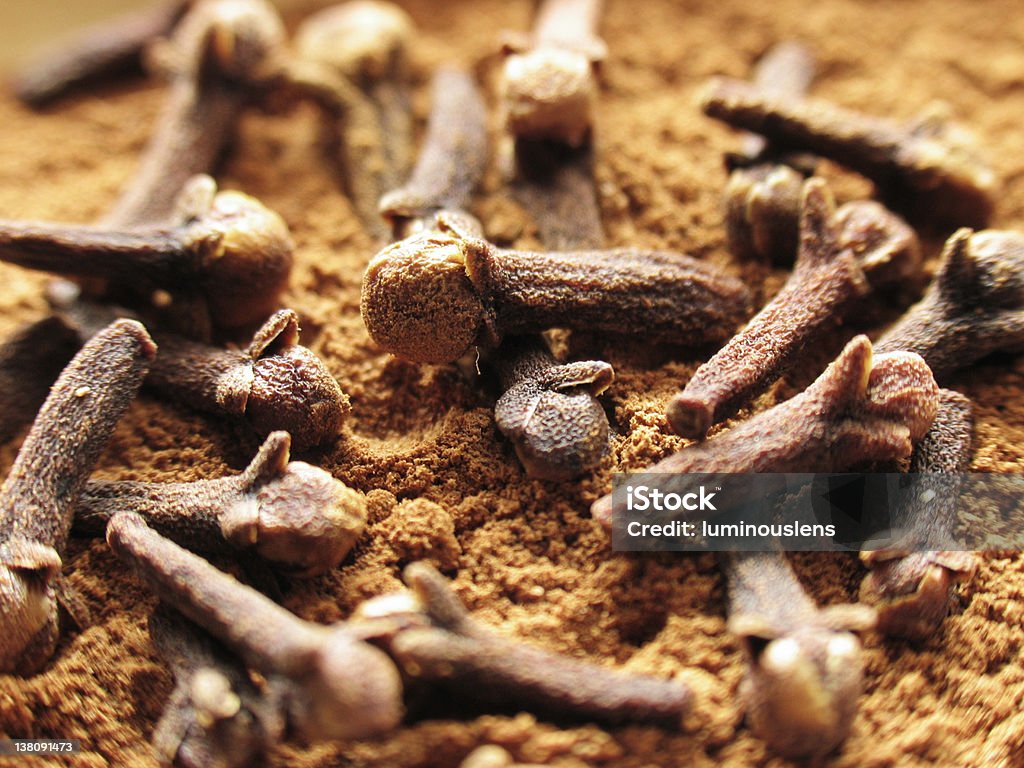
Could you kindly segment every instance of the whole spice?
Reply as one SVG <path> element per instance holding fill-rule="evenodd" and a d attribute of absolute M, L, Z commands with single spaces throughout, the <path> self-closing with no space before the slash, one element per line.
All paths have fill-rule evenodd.
<path fill-rule="evenodd" d="M 176 218 L 170 224 L 122 229 L 42 222 L 0 221 L 0 259 L 25 267 L 72 275 L 109 278 L 134 295 L 136 303 L 151 306 L 154 296 L 169 296 L 182 315 L 181 322 L 191 328 L 208 330 L 214 322 L 221 329 L 239 329 L 260 320 L 277 308 L 278 297 L 286 285 L 292 262 L 292 242 L 286 225 L 278 215 L 247 195 L 234 191 L 216 192 L 216 184 L 207 176 L 194 177 L 182 193 Z"/>
<path fill-rule="evenodd" d="M 879 351 L 907 351 L 919 354 L 929 365 L 939 381 L 944 382 L 955 371 L 999 350 L 1015 351 L 1024 348 L 1024 236 L 1015 232 L 994 230 L 974 231 L 962 229 L 954 233 L 945 244 L 939 268 L 923 299 L 915 305 L 877 341 Z"/>
<path fill-rule="evenodd" d="M 460 211 L 467 208 L 470 196 L 484 174 L 487 161 L 487 138 L 486 105 L 469 72 L 451 65 L 438 68 L 432 82 L 432 106 L 425 139 L 410 178 L 405 184 L 384 194 L 379 200 L 379 211 L 391 224 L 394 238 L 403 238 L 423 229 L 433 229 L 435 216 L 442 211 Z"/>
<path fill-rule="evenodd" d="M 929 217 L 933 221 L 983 226 L 993 211 L 996 177 L 979 154 L 974 139 L 965 129 L 952 123 L 945 114 L 930 113 L 905 125 L 890 119 L 873 117 L 840 108 L 825 101 L 769 92 L 755 85 L 727 78 L 714 78 L 701 99 L 705 113 L 738 128 L 763 134 L 779 151 L 809 151 L 850 167 L 879 183 L 893 207 Z"/>
<path fill-rule="evenodd" d="M 804 590 L 782 552 L 737 552 L 720 556 L 728 580 L 729 630 L 741 639 L 747 662 L 746 675 L 740 690 L 750 728 L 780 754 L 795 759 L 820 758 L 835 749 L 847 736 L 853 721 L 862 684 L 863 665 L 860 642 L 853 633 L 873 629 L 876 619 L 874 610 L 864 605 L 842 604 L 819 609 Z"/>
<path fill-rule="evenodd" d="M 872 357 L 871 342 L 860 335 L 849 342 L 837 359 L 803 392 L 702 443 L 687 447 L 645 470 L 650 486 L 664 492 L 679 492 L 687 482 L 686 473 L 740 473 L 835 472 L 853 469 L 865 463 L 909 458 L 914 444 L 925 435 L 937 411 L 938 388 L 927 365 L 917 354 L 898 352 Z M 592 504 L 593 517 L 608 526 L 626 501 L 608 494 Z"/>
<path fill-rule="evenodd" d="M 504 43 L 506 55 L 502 76 L 502 100 L 506 113 L 505 118 L 509 129 L 516 137 L 554 140 L 576 146 L 586 141 L 591 129 L 593 106 L 597 90 L 594 74 L 598 65 L 606 56 L 605 44 L 595 35 L 601 8 L 601 0 L 545 0 L 539 7 L 532 35 L 507 34 Z"/>
<path fill-rule="evenodd" d="M 960 494 L 963 473 L 967 472 L 971 463 L 973 420 L 970 401 L 958 393 L 943 389 L 939 391 L 938 411 L 931 428 L 916 447 L 911 457 L 909 472 L 916 475 L 913 491 L 893 513 L 894 528 L 903 533 L 895 543 L 885 548 L 861 552 L 861 558 L 870 571 L 861 584 L 860 600 L 876 606 L 879 612 L 878 629 L 885 634 L 919 640 L 933 636 L 949 612 L 952 591 L 956 584 L 971 580 L 977 567 L 977 556 L 970 551 L 928 550 L 929 545 L 945 544 L 954 533 L 958 505 L 965 503 Z"/>
<path fill-rule="evenodd" d="M 163 764 L 191 768 L 243 768 L 260 763 L 262 755 L 284 735 L 283 713 L 273 695 L 258 688 L 242 665 L 215 641 L 177 612 L 161 603 L 148 621 L 151 641 L 171 668 L 176 686 L 152 735 L 153 745 Z"/>
<path fill-rule="evenodd" d="M 134 398 L 156 349 L 143 327 L 137 322 L 122 319 L 95 336 L 64 369 L 42 407 L 0 491 L 0 672 L 28 675 L 38 672 L 48 662 L 59 638 L 58 599 L 75 614 L 72 599 L 61 579 L 62 557 L 72 521 L 74 505 L 87 478 L 122 414 Z"/>
<path fill-rule="evenodd" d="M 210 172 L 234 131 L 235 123 L 246 103 L 252 99 L 259 83 L 270 75 L 281 55 L 284 43 L 284 27 L 275 9 L 264 0 L 198 0 L 181 21 L 170 40 L 155 43 L 150 55 L 155 65 L 170 79 L 170 91 L 153 135 L 146 148 L 136 173 L 101 223 L 109 229 L 164 226 L 176 215 L 178 195 L 194 175 Z"/>
<path fill-rule="evenodd" d="M 535 707 L 555 715 L 592 718 L 601 722 L 662 722 L 679 728 L 693 698 L 686 684 L 675 680 L 664 680 L 607 668 L 524 644 L 496 633 L 474 620 L 452 591 L 446 579 L 430 565 L 420 562 L 407 566 L 403 577 L 415 595 L 410 601 L 388 596 L 386 607 L 396 611 L 399 617 L 385 645 L 408 676 L 417 679 L 451 684 L 461 695 L 472 694 L 495 703 Z M 408 619 L 409 614 L 425 614 L 430 623 Z M 379 615 L 375 618 L 386 628 L 389 622 Z"/>
<path fill-rule="evenodd" d="M 299 345 L 299 318 L 292 310 L 278 310 L 256 332 L 246 351 L 214 347 L 170 333 L 155 333 L 160 352 L 146 377 L 146 385 L 170 399 L 201 411 L 243 418 L 262 438 L 280 429 L 290 433 L 294 450 L 302 451 L 330 442 L 337 438 L 350 407 L 348 399 L 320 359 L 306 347 Z M 59 309 L 70 320 L 84 340 L 119 312 L 116 308 L 75 301 Z"/>
<path fill-rule="evenodd" d="M 0 441 L 5 441 L 14 436 L 23 425 L 30 421 L 44 401 L 61 370 L 71 359 L 79 347 L 78 337 L 74 330 L 57 317 L 47 317 L 18 330 L 0 345 L 0 407 Z"/>
<path fill-rule="evenodd" d="M 503 393 L 495 403 L 495 422 L 500 431 L 512 442 L 519 459 L 530 476 L 548 480 L 565 480 L 576 476 L 598 463 L 608 450 L 608 422 L 604 411 L 596 398 L 614 381 L 614 371 L 608 363 L 597 361 L 584 361 L 561 364 L 553 357 L 542 338 L 535 336 L 506 338 L 495 355 Z"/>
<path fill-rule="evenodd" d="M 137 514 L 124 513 L 113 516 L 107 528 L 107 541 L 119 557 L 132 565 L 162 600 L 171 605 L 240 655 L 247 665 L 264 676 L 282 695 L 290 725 L 308 740 L 363 738 L 385 732 L 397 726 L 402 714 L 400 676 L 386 654 L 362 641 L 348 625 L 341 623 L 328 627 L 303 621 L 274 602 L 150 529 Z"/>
<path fill-rule="evenodd" d="M 868 293 L 871 286 L 866 270 L 882 264 L 886 275 L 905 270 L 893 267 L 920 264 L 920 251 L 916 236 L 905 223 L 882 209 L 863 214 L 863 208 L 846 209 L 855 216 L 840 217 L 825 181 L 811 178 L 804 185 L 800 231 L 800 249 L 793 273 L 780 292 L 735 336 L 693 375 L 683 391 L 672 398 L 666 410 L 669 420 L 678 435 L 702 439 L 712 425 L 732 415 L 790 368 L 802 350 L 841 320 L 859 298 Z"/>
<path fill-rule="evenodd" d="M 730 173 L 724 197 L 726 234 L 731 252 L 741 258 L 757 258 L 778 263 L 788 263 L 797 251 L 803 182 L 815 170 L 816 160 L 811 155 L 775 152 L 771 144 L 756 133 L 743 136 L 743 147 L 740 152 L 728 154 L 726 158 Z M 753 84 L 761 90 L 785 97 L 798 97 L 805 94 L 813 78 L 815 66 L 811 53 L 802 43 L 792 40 L 776 44 L 761 58 L 754 71 Z"/>
<path fill-rule="evenodd" d="M 102 534 L 109 520 L 120 512 L 135 512 L 153 529 L 191 550 L 211 553 L 248 550 L 297 576 L 310 577 L 335 569 L 352 548 L 365 527 L 367 514 L 365 498 L 320 468 L 298 461 L 289 461 L 290 436 L 284 432 L 271 433 L 254 459 L 240 475 L 185 483 L 108 482 L 87 482 L 74 508 L 76 533 Z"/>
<path fill-rule="evenodd" d="M 589 252 L 531 253 L 502 249 L 469 233 L 454 231 L 449 218 L 440 216 L 438 231 L 422 232 L 385 248 L 371 261 L 364 276 L 361 303 L 362 317 L 371 336 L 382 348 L 415 361 L 434 363 L 453 362 L 475 345 L 494 346 L 507 334 L 536 332 L 556 325 L 697 344 L 725 338 L 748 310 L 749 295 L 741 282 L 692 258 L 676 253 L 622 249 Z"/>
<path fill-rule="evenodd" d="M 396 188 L 407 175 L 412 159 L 412 119 L 408 94 L 409 71 L 407 49 L 415 33 L 412 19 L 396 5 L 375 0 L 354 0 L 321 10 L 305 19 L 295 35 L 297 83 L 332 113 L 328 135 L 340 158 L 346 189 L 357 213 L 370 232 L 383 239 L 387 235 L 377 209 L 379 198 L 389 190 Z"/>

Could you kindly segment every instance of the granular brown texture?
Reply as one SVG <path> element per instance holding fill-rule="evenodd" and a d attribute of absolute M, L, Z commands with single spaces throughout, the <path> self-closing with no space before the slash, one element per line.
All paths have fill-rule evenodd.
<path fill-rule="evenodd" d="M 464 719 L 421 719 L 378 741 L 280 747 L 269 761 L 276 766 L 453 766 L 480 743 L 500 744 L 521 761 L 565 765 L 782 765 L 746 728 L 735 703 L 743 664 L 738 643 L 725 633 L 723 583 L 712 556 L 614 554 L 606 533 L 589 517 L 589 504 L 609 488 L 613 469 L 640 468 L 683 446 L 662 415 L 667 401 L 711 351 L 605 343 L 597 337 L 573 339 L 572 352 L 613 362 L 619 376 L 604 398 L 616 436 L 611 454 L 594 474 L 562 485 L 527 480 L 493 423 L 493 392 L 454 366 L 428 367 L 393 359 L 370 343 L 358 312 L 360 275 L 375 250 L 323 159 L 315 110 L 300 107 L 278 114 L 248 113 L 217 177 L 221 185 L 255 195 L 285 218 L 297 242 L 296 268 L 285 300 L 303 319 L 303 341 L 322 356 L 353 402 L 345 433 L 333 449 L 301 457 L 322 465 L 353 487 L 370 492 L 370 524 L 353 556 L 329 576 L 286 585 L 286 605 L 304 618 L 325 623 L 347 617 L 360 600 L 396 588 L 400 566 L 429 552 L 478 619 L 548 648 L 654 675 L 682 677 L 699 697 L 685 730 L 557 724 L 526 714 L 490 714 Z M 699 113 L 695 93 L 712 73 L 746 77 L 758 55 L 779 39 L 797 35 L 813 46 L 823 66 L 811 92 L 849 107 L 905 119 L 940 97 L 979 134 L 995 163 L 1001 190 L 992 226 L 1024 229 L 1024 21 L 1018 0 L 905 0 L 901 3 L 784 0 L 756 4 L 738 0 L 611 0 L 601 29 L 609 47 L 596 119 L 596 173 L 608 245 L 681 250 L 728 268 L 764 298 L 779 288 L 787 273 L 729 257 L 722 224 L 723 152 L 738 146 L 734 134 Z M 918 647 L 866 636 L 867 684 L 851 734 L 833 766 L 1024 766 L 1024 558 L 1006 551 L 988 554 L 943 630 Z M 0 677 L 0 732 L 8 736 L 80 738 L 87 753 L 68 764 L 155 766 L 148 739 L 171 688 L 171 677 L 151 646 L 145 627 L 154 599 L 100 541 L 71 543 L 64 570 L 94 613 L 94 624 L 83 632 L 66 631 L 49 670 L 29 680 Z M 0 216 L 88 222 L 99 217 L 131 175 L 164 95 L 155 81 L 132 80 L 101 87 L 40 116 L 0 96 Z M 189 480 L 241 469 L 254 448 L 249 437 L 227 425 L 144 395 L 126 415 L 98 467 L 101 478 Z M 414 0 L 406 5 L 424 34 L 414 47 L 417 116 L 426 116 L 429 72 L 452 57 L 481 66 L 493 108 L 496 30 L 529 28 L 531 3 L 496 0 L 450 3 Z M 979 363 L 947 383 L 975 401 L 978 471 L 1020 471 L 1024 466 L 1024 361 L 1004 356 Z M 753 407 L 764 407 L 807 386 L 856 330 L 876 335 L 920 292 L 916 284 L 885 306 L 869 306 Z M 854 600 L 864 572 L 854 556 L 794 556 L 807 590 L 822 604 Z M 493 175 L 474 210 L 498 245 L 536 246 L 534 229 Z M 0 334 L 44 315 L 43 277 L 4 266 Z M 867 183 L 830 165 L 825 170 L 841 203 L 871 192 Z M 948 229 L 940 221 L 925 243 L 931 266 Z M 0 465 L 7 470 L 23 434 L 0 447 Z"/>

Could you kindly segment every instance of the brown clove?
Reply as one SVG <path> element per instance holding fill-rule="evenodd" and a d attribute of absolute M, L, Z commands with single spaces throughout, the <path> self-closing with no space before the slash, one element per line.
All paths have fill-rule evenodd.
<path fill-rule="evenodd" d="M 432 106 L 425 139 L 411 176 L 405 184 L 384 194 L 379 200 L 379 211 L 391 225 L 394 238 L 403 238 L 421 230 L 433 228 L 435 216 L 442 211 L 460 211 L 468 207 L 470 195 L 483 177 L 487 161 L 486 105 L 469 72 L 453 66 L 443 66 L 435 73 L 432 84 Z"/>
<path fill-rule="evenodd" d="M 388 629 L 387 609 L 397 614 L 384 641 L 388 650 L 410 678 L 452 684 L 461 694 L 471 694 L 495 703 L 534 707 L 559 715 L 591 718 L 604 723 L 637 722 L 660 722 L 679 727 L 692 702 L 692 693 L 682 681 L 658 679 L 601 666 L 534 647 L 502 636 L 474 620 L 452 591 L 446 579 L 430 565 L 420 561 L 405 568 L 404 578 L 414 594 L 385 596 L 383 605 L 366 606 L 363 616 L 369 616 L 367 635 L 373 635 L 374 622 Z"/>
<path fill-rule="evenodd" d="M 496 364 L 503 393 L 495 403 L 495 421 L 499 430 L 512 442 L 519 460 L 531 477 L 548 480 L 566 480 L 577 476 L 596 464 L 608 451 L 608 420 L 597 398 L 614 381 L 614 372 L 610 364 L 600 361 L 583 361 L 561 364 L 552 356 L 541 336 L 507 338 L 498 350 Z"/>
<path fill-rule="evenodd" d="M 955 586 L 972 578 L 977 568 L 977 556 L 972 552 L 928 549 L 947 542 L 954 532 L 963 473 L 968 471 L 972 456 L 973 417 L 970 401 L 958 393 L 943 389 L 939 391 L 938 411 L 932 426 L 916 447 L 911 457 L 909 472 L 916 475 L 913 491 L 894 512 L 894 525 L 903 533 L 895 543 L 885 548 L 861 552 L 861 559 L 870 570 L 861 585 L 860 599 L 878 608 L 879 616 L 878 630 L 885 634 L 919 641 L 933 636 L 949 612 L 952 591 Z"/>
<path fill-rule="evenodd" d="M 825 181 L 811 178 L 804 186 L 800 231 L 800 251 L 792 274 L 780 292 L 735 336 L 693 375 L 683 391 L 670 400 L 667 415 L 676 433 L 689 438 L 703 438 L 712 425 L 732 415 L 781 376 L 793 365 L 803 348 L 840 322 L 859 299 L 872 289 L 866 270 L 878 271 L 891 278 L 920 263 L 920 250 L 916 236 L 904 222 L 880 208 L 849 207 L 840 217 Z"/>
<path fill-rule="evenodd" d="M 278 298 L 287 282 L 292 262 L 292 243 L 287 227 L 280 217 L 251 197 L 235 191 L 218 192 L 211 178 L 199 175 L 186 186 L 179 201 L 179 215 L 173 223 L 150 228 L 110 229 L 100 227 L 41 222 L 0 221 L 0 259 L 23 267 L 77 276 L 109 278 L 133 293 L 144 307 L 152 306 L 154 294 L 179 302 L 190 315 L 185 322 L 192 327 L 238 329 L 263 319 L 277 307 Z"/>
<path fill-rule="evenodd" d="M 725 339 L 748 309 L 749 296 L 742 282 L 684 254 L 630 249 L 581 252 L 531 253 L 502 249 L 469 233 L 454 231 L 448 218 L 440 216 L 439 231 L 422 232 L 385 248 L 371 261 L 364 276 L 361 304 L 362 318 L 372 338 L 384 349 L 418 362 L 439 363 L 454 361 L 476 345 L 495 346 L 505 335 L 534 332 L 557 326 L 672 340 L 693 344 Z"/>
<path fill-rule="evenodd" d="M 505 59 L 502 76 L 502 99 L 507 127 L 518 138 L 549 139 L 575 146 L 585 142 L 591 131 L 592 116 L 597 90 L 595 70 L 606 55 L 606 47 L 596 33 L 601 7 L 601 0 L 546 0 L 539 6 L 532 34 L 526 35 L 506 34 L 504 42 Z"/>
<path fill-rule="evenodd" d="M 1019 351 L 1024 345 L 1024 235 L 1011 231 L 961 229 L 951 236 L 944 247 L 939 268 L 923 299 L 915 305 L 878 340 L 877 349 L 884 352 L 899 351 L 914 352 L 924 358 L 940 382 L 945 382 L 953 372 L 999 350 Z"/>
<path fill-rule="evenodd" d="M 843 109 L 825 101 L 768 92 L 755 85 L 728 78 L 714 78 L 702 97 L 703 112 L 735 127 L 764 135 L 779 151 L 808 151 L 841 163 L 877 182 L 892 204 L 941 222 L 945 219 L 967 225 L 984 225 L 993 211 L 996 175 L 980 156 L 974 138 L 940 112 L 933 112 L 907 124 Z"/>
<path fill-rule="evenodd" d="M 0 491 L 0 672 L 30 675 L 39 672 L 53 654 L 59 635 L 57 600 L 63 602 L 75 616 L 75 607 L 61 580 L 62 557 L 72 522 L 74 505 L 87 478 L 122 414 L 132 401 L 157 350 L 142 325 L 122 319 L 95 336 L 64 369 L 42 407 Z"/>
<path fill-rule="evenodd" d="M 724 197 L 726 234 L 731 252 L 739 258 L 755 258 L 778 263 L 788 263 L 797 252 L 803 181 L 815 171 L 816 159 L 811 155 L 778 153 L 760 134 L 745 134 L 741 152 L 727 154 L 726 161 L 730 174 Z M 773 46 L 757 63 L 753 77 L 753 84 L 761 90 L 782 96 L 800 97 L 806 93 L 814 76 L 815 64 L 811 52 L 799 41 L 789 40 Z"/>
<path fill-rule="evenodd" d="M 702 443 L 686 447 L 644 471 L 652 486 L 665 493 L 679 491 L 686 483 L 685 473 L 744 473 L 831 472 L 846 471 L 871 462 L 895 460 L 910 457 L 914 443 L 925 435 L 936 413 L 939 390 L 925 361 L 913 353 L 895 352 L 873 358 L 871 342 L 863 335 L 850 341 L 836 360 L 803 392 Z M 593 517 L 608 526 L 626 502 L 608 494 L 592 504 Z"/>
<path fill-rule="evenodd" d="M 244 662 L 281 691 L 290 726 L 307 740 L 367 738 L 395 728 L 402 717 L 401 680 L 391 660 L 381 651 L 363 642 L 349 626 L 342 622 L 329 627 L 303 621 L 258 592 L 246 586 L 149 528 L 137 514 L 124 513 L 113 516 L 107 528 L 107 541 L 118 556 L 132 565 L 162 600 L 172 606 L 240 655 Z"/>
<path fill-rule="evenodd" d="M 276 432 L 267 437 L 255 458 L 241 474 L 215 479 L 178 483 L 156 483 L 117 481 L 87 483 L 74 507 L 76 533 L 102 534 L 109 520 L 120 512 L 133 512 L 158 532 L 190 550 L 211 553 L 249 550 L 296 576 L 311 577 L 335 569 L 353 547 L 365 527 L 367 515 L 365 498 L 320 468 L 298 461 L 289 461 L 290 436 L 284 432 Z"/>
<path fill-rule="evenodd" d="M 292 310 L 278 310 L 256 332 L 246 351 L 214 347 L 171 333 L 155 333 L 160 351 L 146 379 L 146 385 L 169 399 L 204 412 L 243 418 L 261 438 L 281 429 L 291 434 L 294 450 L 303 451 L 333 441 L 338 435 L 350 407 L 348 398 L 317 356 L 299 343 L 299 318 Z M 84 341 L 119 311 L 115 308 L 75 301 L 58 308 L 76 328 Z"/>
<path fill-rule="evenodd" d="M 781 551 L 724 553 L 720 558 L 728 580 L 729 610 L 728 630 L 741 639 L 748 667 L 740 691 L 750 728 L 776 751 L 791 759 L 821 758 L 840 745 L 851 729 L 861 691 L 863 668 L 860 640 L 853 633 L 872 629 L 877 619 L 874 610 L 864 605 L 842 604 L 819 609 L 805 592 Z"/>

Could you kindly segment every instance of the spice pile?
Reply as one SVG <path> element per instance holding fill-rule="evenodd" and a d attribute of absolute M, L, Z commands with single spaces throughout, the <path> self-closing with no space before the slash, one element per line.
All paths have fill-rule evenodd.
<path fill-rule="evenodd" d="M 93 223 L 122 233 L 114 270 L 93 230 L 78 230 L 70 255 L 52 246 L 53 231 L 3 228 L 5 257 L 33 237 L 19 264 L 87 276 L 81 292 L 141 307 L 159 348 L 156 360 L 139 326 L 123 321 L 96 336 L 58 390 L 62 434 L 86 456 L 51 450 L 54 435 L 38 429 L 5 491 L 9 499 L 77 466 L 83 475 L 109 428 L 114 432 L 81 493 L 82 519 L 60 558 L 80 631 L 64 616 L 55 652 L 34 677 L 0 676 L 0 735 L 82 739 L 81 765 L 155 765 L 151 742 L 177 744 L 204 699 L 216 710 L 227 683 L 273 741 L 280 729 L 347 740 L 274 746 L 269 765 L 457 765 L 478 745 L 498 745 L 520 762 L 560 765 L 760 764 L 840 746 L 832 764 L 1024 765 L 1024 570 L 1016 552 L 986 553 L 954 598 L 950 617 L 921 616 L 901 629 L 916 641 L 892 639 L 900 620 L 855 637 L 875 616 L 856 601 L 868 570 L 852 555 L 792 556 L 797 581 L 778 558 L 614 554 L 604 527 L 611 474 L 668 460 L 678 469 L 772 469 L 743 435 L 755 429 L 798 469 L 810 458 L 908 459 L 916 469 L 956 470 L 967 453 L 964 399 L 939 389 L 910 347 L 926 356 L 941 384 L 971 398 L 974 422 L 973 470 L 1019 472 L 1024 454 L 1021 363 L 1005 353 L 968 361 L 1014 340 L 1009 320 L 959 346 L 893 322 L 923 294 L 930 273 L 952 274 L 923 308 L 949 326 L 973 297 L 966 275 L 1003 290 L 979 302 L 994 315 L 1016 296 L 1014 281 L 984 277 L 1020 255 L 1016 236 L 955 235 L 954 228 L 984 219 L 1001 230 L 1024 230 L 1018 119 L 1024 100 L 1023 28 L 1010 2 L 908 2 L 891 9 L 835 0 L 811 8 L 785 0 L 762 9 L 743 3 L 608 5 L 592 37 L 559 19 L 507 44 L 521 53 L 540 39 L 602 61 L 593 118 L 571 87 L 561 112 L 530 116 L 529 99 L 507 84 L 515 148 L 503 131 L 498 30 L 531 30 L 531 7 L 486 1 L 470 4 L 403 3 L 415 25 L 407 57 L 383 57 L 361 72 L 297 16 L 288 30 L 299 57 L 259 57 L 285 32 L 253 19 L 207 49 L 252 72 L 262 109 L 242 108 L 232 88 L 213 94 L 217 127 L 241 113 L 234 132 L 206 131 L 186 158 L 154 153 L 137 169 L 169 91 L 158 79 L 105 79 L 38 112 L 0 98 L 0 210 L 6 220 Z M 770 158 L 774 169 L 727 186 L 735 202 L 792 168 L 798 193 L 780 192 L 783 214 L 744 241 L 741 203 L 723 212 L 724 158 L 745 140 L 700 113 L 757 115 L 738 83 L 707 84 L 711 74 L 747 79 L 772 45 L 795 37 L 810 46 L 819 73 L 771 94 L 775 101 L 812 96 L 908 125 L 940 96 L 994 164 L 994 176 L 957 170 L 952 184 L 901 180 L 889 167 L 778 133 L 745 155 Z M 468 290 L 461 265 L 443 276 L 448 308 L 471 310 L 479 292 L 491 313 L 446 324 L 406 311 L 424 337 L 393 358 L 368 336 L 387 344 L 392 320 L 375 325 L 362 273 L 392 233 L 375 212 L 378 197 L 405 184 L 428 111 L 443 96 L 452 100 L 425 134 L 461 132 L 458 179 L 442 161 L 425 178 L 445 199 L 423 202 L 414 183 L 385 201 L 394 232 L 471 265 Z M 41 274 L 5 265 L 3 336 L 56 310 L 62 317 L 50 361 L 109 324 L 108 310 Z M 821 685 L 840 713 L 777 710 L 740 684 L 749 663 L 799 660 L 803 642 L 821 643 L 842 670 Z M 212 558 L 280 601 L 286 610 L 232 585 L 128 515 L 117 519 L 106 542 L 85 537 L 121 509 L 141 509 L 170 530 L 186 498 L 192 519 L 173 535 L 209 550 L 219 536 L 244 555 Z M 171 678 L 221 654 L 154 598 L 137 573 L 169 602 L 219 636 L 291 703 L 281 706 L 245 676 L 235 655 L 218 660 L 236 673 L 192 685 L 189 701 Z M 696 261 L 618 251 L 598 271 L 614 288 L 566 311 L 586 273 L 569 257 L 544 262 L 532 251 L 607 248 L 688 252 Z M 286 536 L 291 506 L 270 526 L 259 505 L 291 497 L 297 487 L 336 505 L 332 529 Z M 799 356 L 776 342 L 762 345 L 765 372 L 753 375 L 724 342 L 776 294 L 755 324 L 810 342 Z M 394 668 L 370 640 L 426 681 L 456 667 L 464 682 L 446 690 L 411 684 L 400 728 Z M 849 209 L 875 190 L 839 162 L 880 177 L 879 192 L 919 226 L 924 273 L 911 231 L 879 209 Z M 193 110 L 181 48 L 160 48 L 185 125 L 208 118 Z M 432 91 L 432 75 L 451 62 L 472 68 L 487 99 L 483 116 L 457 76 Z M 589 428 L 532 435 L 522 414 L 543 405 Z M 221 258 L 177 256 L 238 224 L 265 233 L 259 243 L 227 233 Z M 813 285 L 854 306 L 839 326 L 806 307 Z M 975 563 L 942 556 L 917 564 L 946 590 Z M 795 267 L 772 264 L 756 253 L 766 243 L 792 243 L 796 216 L 804 230 Z M 845 449 L 808 453 L 799 429 L 817 436 L 850 433 Z M 475 369 L 449 364 L 467 347 L 503 340 Z M 67 416 L 113 391 L 103 424 Z M 191 596 L 159 584 L 169 563 L 190 574 Z M 583 327 L 554 341 L 558 359 L 532 334 L 553 324 Z M 369 276 L 402 277 L 385 259 L 412 251 L 398 245 L 376 258 Z M 478 193 L 466 199 L 479 168 L 483 129 L 490 133 L 488 167 Z M 676 278 L 696 287 L 701 314 L 678 304 Z M 968 156 L 930 145 L 910 164 Z M 632 306 L 630 279 L 665 288 Z M 716 383 L 731 370 L 749 378 L 744 395 Z M 876 559 L 865 590 L 892 588 Z M 22 427 L 1 448 L 11 466 L 26 433 Z M 409 77 L 415 126 L 404 117 L 402 78 Z M 277 394 L 298 379 L 305 389 L 285 408 Z M 939 142 L 942 124 L 932 117 L 917 133 Z M 207 484 L 159 490 L 122 481 Z M 557 277 L 535 294 L 521 287 L 536 276 Z M 628 690 L 637 700 L 607 704 L 609 690 Z M 557 170 L 555 183 L 531 176 L 531 166 Z M 137 400 L 127 402 L 147 366 L 151 373 Z M 825 182 L 800 183 L 809 162 Z M 636 717 L 656 724 L 588 724 Z M 353 630 L 320 627 L 356 617 Z M 878 439 L 858 440 L 864 422 Z"/>

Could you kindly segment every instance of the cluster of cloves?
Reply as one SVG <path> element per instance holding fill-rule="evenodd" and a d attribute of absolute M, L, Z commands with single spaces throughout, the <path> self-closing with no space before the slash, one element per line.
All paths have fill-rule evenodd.
<path fill-rule="evenodd" d="M 598 0 L 543 0 L 531 35 L 507 35 L 501 80 L 508 188 L 534 221 L 548 253 L 499 248 L 468 209 L 489 161 L 485 102 L 466 69 L 440 69 L 426 139 L 413 165 L 408 53 L 413 22 L 386 3 L 358 0 L 309 16 L 289 44 L 277 13 L 261 0 L 193 0 L 96 30 L 19 79 L 18 92 L 28 103 L 43 104 L 83 81 L 146 56 L 170 81 L 167 103 L 137 175 L 108 214 L 92 227 L 0 221 L 0 260 L 90 280 L 50 291 L 54 315 L 0 346 L 0 374 L 17 393 L 0 411 L 0 430 L 9 435 L 46 392 L 17 374 L 41 355 L 63 362 L 84 345 L 56 381 L 0 493 L 0 671 L 32 674 L 48 662 L 59 638 L 58 600 L 80 624 L 88 621 L 60 574 L 69 532 L 101 533 L 164 603 L 150 622 L 153 641 L 173 669 L 177 686 L 153 740 L 165 762 L 183 765 L 247 765 L 289 733 L 308 740 L 362 738 L 394 729 L 403 717 L 403 690 L 424 686 L 598 722 L 646 721 L 679 726 L 693 699 L 683 683 L 636 675 L 541 650 L 496 633 L 472 618 L 443 576 L 422 562 L 405 569 L 406 590 L 366 600 L 349 620 L 327 627 L 302 620 L 193 552 L 238 557 L 250 551 L 292 576 L 316 576 L 337 567 L 365 528 L 364 497 L 322 470 L 288 456 L 337 438 L 349 401 L 321 361 L 298 343 L 298 314 L 277 308 L 293 259 L 288 227 L 277 214 L 240 192 L 219 192 L 209 174 L 244 108 L 282 94 L 319 105 L 354 209 L 374 239 L 395 238 L 368 262 L 360 307 L 368 333 L 382 348 L 415 361 L 443 365 L 481 348 L 498 381 L 494 420 L 532 478 L 565 481 L 595 468 L 608 454 L 610 426 L 598 396 L 614 384 L 614 370 L 602 360 L 558 360 L 541 333 L 556 327 L 691 346 L 725 343 L 667 405 L 673 431 L 694 442 L 650 468 L 667 492 L 689 472 L 834 472 L 898 460 L 937 479 L 897 513 L 907 533 L 900 546 L 861 555 L 868 568 L 860 605 L 815 606 L 780 552 L 723 554 L 731 632 L 741 639 L 748 660 L 741 695 L 751 728 L 786 756 L 819 758 L 839 746 L 849 731 L 862 681 L 859 631 L 924 638 L 945 619 L 951 586 L 974 572 L 973 555 L 925 549 L 953 524 L 950 485 L 971 463 L 972 416 L 967 398 L 940 387 L 952 372 L 996 350 L 1024 348 L 1024 235 L 962 229 L 950 237 L 927 295 L 875 343 L 858 335 L 808 388 L 787 400 L 711 434 L 806 358 L 805 350 L 877 292 L 918 273 L 922 251 L 912 226 L 875 200 L 836 204 L 826 182 L 813 176 L 820 156 L 873 178 L 885 202 L 915 219 L 926 213 L 962 224 L 983 225 L 993 209 L 994 177 L 963 130 L 936 113 L 904 126 L 806 98 L 813 66 L 807 49 L 788 43 L 764 59 L 752 83 L 717 79 L 703 98 L 706 113 L 756 135 L 731 159 L 724 218 L 734 255 L 794 264 L 786 285 L 751 318 L 752 296 L 741 280 L 685 254 L 627 248 L 605 249 L 592 166 L 598 67 L 609 55 L 598 35 Z M 92 465 L 143 381 L 156 393 L 203 411 L 243 418 L 266 442 L 239 475 L 190 483 L 88 482 Z M 610 494 L 592 505 L 593 518 L 610 524 L 618 503 Z M 244 351 L 215 345 L 263 322 Z"/>

